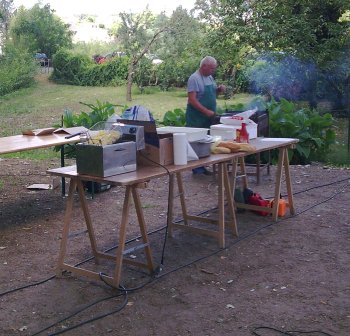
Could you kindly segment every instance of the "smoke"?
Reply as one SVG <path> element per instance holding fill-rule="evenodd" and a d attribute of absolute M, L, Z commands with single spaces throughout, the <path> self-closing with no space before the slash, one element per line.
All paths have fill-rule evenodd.
<path fill-rule="evenodd" d="M 256 57 L 254 64 L 248 71 L 249 85 L 249 91 L 253 93 L 266 94 L 273 96 L 277 100 L 284 98 L 290 100 L 308 100 L 314 83 L 317 76 L 317 68 L 313 63 L 302 62 L 293 56 L 282 53 L 265 53 Z"/>
<path fill-rule="evenodd" d="M 308 101 L 311 107 L 316 107 L 321 102 L 327 102 L 330 107 L 335 110 L 346 110 L 350 108 L 350 48 L 338 54 L 341 56 L 327 63 L 323 69 L 319 69 L 315 63 L 303 61 L 292 55 L 281 52 L 273 52 L 261 54 L 255 58 L 252 66 L 247 71 L 246 75 L 249 81 L 249 92 L 259 94 L 269 95 L 278 100 L 282 98 L 293 101 Z"/>

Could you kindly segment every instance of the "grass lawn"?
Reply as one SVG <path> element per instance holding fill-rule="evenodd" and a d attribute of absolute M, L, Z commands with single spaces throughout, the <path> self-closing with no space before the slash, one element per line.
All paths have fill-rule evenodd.
<path fill-rule="evenodd" d="M 101 102 L 109 102 L 120 106 L 144 105 L 150 110 L 155 118 L 161 120 L 166 112 L 178 108 L 185 109 L 187 101 L 187 95 L 185 89 L 174 89 L 168 92 L 163 92 L 156 89 L 146 89 L 146 92 L 142 94 L 135 88 L 132 94 L 132 102 L 126 102 L 126 87 L 86 87 L 80 86 L 60 85 L 53 83 L 48 80 L 48 74 L 39 73 L 37 77 L 37 82 L 35 86 L 17 91 L 0 98 L 0 119 L 1 125 L 0 136 L 6 136 L 20 134 L 23 129 L 50 127 L 54 125 L 60 124 L 63 112 L 67 109 L 77 113 L 84 111 L 89 112 L 89 108 L 79 103 L 82 102 L 96 105 L 97 99 Z M 49 147 L 48 149 L 29 151 L 5 155 L 4 157 L 16 157 L 32 159 L 42 159 L 60 156 Z M 235 96 L 231 100 L 218 99 L 218 105 L 222 107 L 229 105 L 248 102 L 255 96 L 247 94 L 240 94 Z M 115 112 L 122 113 L 121 108 L 117 108 Z"/>
<path fill-rule="evenodd" d="M 187 100 L 186 89 L 176 89 L 166 92 L 158 91 L 157 89 L 149 90 L 142 94 L 135 88 L 132 94 L 132 102 L 126 102 L 126 87 L 90 87 L 63 85 L 59 85 L 48 81 L 48 74 L 39 74 L 36 86 L 15 92 L 0 98 L 0 117 L 1 125 L 0 136 L 20 134 L 22 129 L 27 128 L 35 128 L 48 127 L 60 123 L 63 112 L 67 109 L 79 113 L 83 111 L 90 112 L 88 108 L 78 102 L 96 104 L 97 99 L 101 102 L 108 102 L 119 105 L 144 105 L 150 110 L 156 119 L 162 119 L 164 114 L 169 110 L 177 108 L 185 109 Z M 218 105 L 222 106 L 248 102 L 255 96 L 246 94 L 239 94 L 229 100 L 218 99 Z M 117 108 L 117 113 L 122 111 Z"/>
<path fill-rule="evenodd" d="M 37 77 L 37 82 L 34 87 L 23 89 L 0 98 L 0 119 L 1 125 L 0 136 L 4 136 L 20 134 L 23 129 L 49 127 L 60 123 L 63 112 L 67 109 L 77 113 L 84 111 L 90 112 L 88 107 L 84 106 L 80 102 L 96 104 L 97 100 L 123 106 L 142 105 L 146 106 L 157 120 L 162 120 L 165 113 L 176 108 L 185 109 L 187 101 L 186 89 L 176 89 L 166 92 L 160 91 L 156 88 L 147 88 L 142 95 L 135 87 L 132 94 L 132 102 L 126 102 L 126 87 L 91 87 L 60 85 L 50 82 L 47 74 L 40 73 Z M 347 120 L 336 120 L 338 145 L 334 145 L 326 161 L 330 164 L 341 165 L 350 165 L 350 157 L 347 148 Z M 58 157 L 58 153 L 49 148 L 34 151 L 10 154 L 4 157 L 17 157 L 35 159 L 43 159 L 53 157 Z M 238 94 L 229 100 L 218 98 L 218 106 L 224 108 L 228 106 L 240 103 L 245 104 L 253 99 L 255 95 L 243 94 Z M 122 113 L 121 108 L 117 108 L 115 112 Z"/>

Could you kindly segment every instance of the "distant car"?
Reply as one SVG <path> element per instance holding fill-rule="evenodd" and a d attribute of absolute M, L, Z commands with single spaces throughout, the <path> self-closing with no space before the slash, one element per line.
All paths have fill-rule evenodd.
<path fill-rule="evenodd" d="M 48 66 L 49 64 L 49 60 L 46 54 L 44 53 L 39 53 L 39 52 L 35 54 L 34 57 L 41 66 Z"/>
<path fill-rule="evenodd" d="M 115 57 L 121 57 L 126 56 L 126 53 L 124 52 L 116 51 L 112 51 L 114 52 L 110 52 L 104 55 L 94 55 L 93 58 L 96 64 L 102 64 L 114 58 Z"/>

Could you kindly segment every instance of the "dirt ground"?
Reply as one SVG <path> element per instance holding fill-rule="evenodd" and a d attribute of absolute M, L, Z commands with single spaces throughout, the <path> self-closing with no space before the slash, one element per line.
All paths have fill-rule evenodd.
<path fill-rule="evenodd" d="M 129 290 L 127 294 L 112 289 L 101 281 L 94 281 L 72 274 L 54 278 L 61 235 L 65 204 L 59 188 L 52 190 L 27 190 L 27 186 L 33 183 L 52 183 L 52 178 L 45 174 L 46 169 L 58 166 L 56 161 L 33 162 L 20 159 L 1 159 L 0 186 L 0 336 L 23 335 L 135 335 L 139 336 L 158 335 L 208 335 L 212 336 L 281 335 L 279 331 L 317 331 L 309 335 L 350 335 L 350 171 L 343 169 L 328 169 L 318 164 L 291 167 L 293 186 L 297 216 L 288 216 L 275 223 L 269 218 L 246 212 L 237 214 L 239 235 L 236 239 L 228 229 L 226 233 L 226 248 L 221 251 L 213 238 L 176 230 L 173 238 L 168 238 L 164 247 L 167 208 L 166 201 L 168 186 L 167 178 L 152 181 L 147 189 L 140 191 L 155 264 L 160 264 L 164 250 L 162 271 L 153 278 L 142 270 L 124 266 L 122 285 Z M 114 187 L 107 191 L 96 194 L 93 200 L 87 193 L 88 201 L 98 240 L 100 250 L 114 249 L 116 244 L 124 190 L 120 187 Z M 191 213 L 205 212 L 209 216 L 215 216 L 216 185 L 214 176 L 194 176 L 189 173 L 184 175 L 187 204 Z M 82 215 L 77 206 L 74 217 L 74 233 L 69 242 L 69 261 L 73 263 L 85 262 L 83 267 L 100 270 L 106 273 L 112 273 L 112 264 L 104 263 L 96 266 L 92 259 Z M 267 198 L 273 195 L 274 168 L 269 175 L 264 174 L 261 185 L 255 185 L 254 177 L 250 177 L 250 188 Z M 133 210 L 128 233 L 131 247 L 139 235 Z M 135 251 L 132 257 L 138 260 L 143 256 Z M 180 208 L 176 204 L 176 217 Z"/>

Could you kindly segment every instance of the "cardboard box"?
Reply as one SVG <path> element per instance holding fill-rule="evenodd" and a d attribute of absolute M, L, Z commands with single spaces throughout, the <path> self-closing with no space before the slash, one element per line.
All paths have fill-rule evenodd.
<path fill-rule="evenodd" d="M 158 134 L 158 140 L 152 144 L 146 142 L 145 149 L 137 152 L 137 160 L 138 164 L 146 166 L 151 165 L 170 165 L 174 163 L 173 144 L 173 139 L 172 135 L 168 134 Z"/>
<path fill-rule="evenodd" d="M 224 124 L 218 124 L 216 125 L 212 125 L 210 128 L 210 135 L 215 136 L 222 136 L 223 141 L 224 140 L 229 140 L 236 139 L 236 131 L 241 128 L 241 126 Z M 254 121 L 249 120 L 247 124 L 247 130 L 249 134 L 249 139 L 252 139 L 257 138 L 257 125 Z"/>
<path fill-rule="evenodd" d="M 141 150 L 137 151 L 137 164 L 147 166 L 154 165 L 170 165 L 174 163 L 173 152 L 173 136 L 171 133 L 163 134 L 158 134 L 156 126 L 155 121 L 146 121 L 124 120 L 118 120 L 118 121 L 132 125 L 143 126 L 144 128 L 145 148 Z"/>

